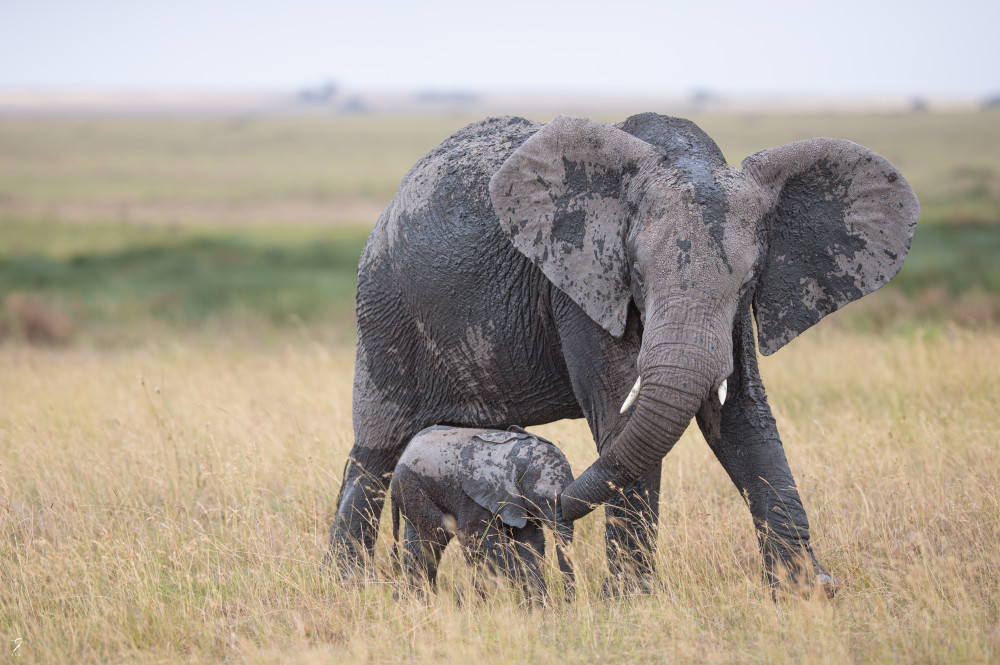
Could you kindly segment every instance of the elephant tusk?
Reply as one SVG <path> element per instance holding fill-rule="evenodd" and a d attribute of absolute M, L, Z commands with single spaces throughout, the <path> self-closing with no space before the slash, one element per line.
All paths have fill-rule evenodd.
<path fill-rule="evenodd" d="M 724 380 L 718 389 L 718 395 L 720 406 L 724 404 L 726 400 L 727 394 L 727 380 Z"/>
<path fill-rule="evenodd" d="M 638 377 L 635 384 L 628 395 L 621 408 L 619 413 L 624 414 L 634 402 L 640 392 L 641 386 L 641 377 Z"/>

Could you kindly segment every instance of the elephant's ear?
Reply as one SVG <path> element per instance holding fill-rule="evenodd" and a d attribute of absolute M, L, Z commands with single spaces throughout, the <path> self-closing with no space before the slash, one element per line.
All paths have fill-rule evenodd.
<path fill-rule="evenodd" d="M 919 202 L 905 179 L 887 159 L 848 140 L 819 138 L 798 142 L 754 154 L 743 161 L 743 174 L 753 178 L 773 195 L 774 207 L 762 217 L 767 246 L 753 301 L 761 353 L 768 356 L 828 314 L 882 286 L 897 274 L 906 256 L 919 213 Z"/>
<path fill-rule="evenodd" d="M 634 204 L 627 195 L 631 181 L 644 165 L 660 158 L 654 147 L 612 126 L 585 119 L 559 116 L 541 129 L 512 154 L 490 181 L 490 196 L 502 228 L 516 248 L 540 268 L 550 281 L 574 300 L 595 321 L 617 338 L 624 333 L 628 304 L 631 296 L 630 269 L 624 248 Z"/>
<path fill-rule="evenodd" d="M 462 489 L 473 501 L 493 514 L 499 516 L 502 522 L 512 527 L 521 528 L 526 525 L 528 516 L 526 503 L 519 487 L 513 469 L 500 469 L 480 466 L 476 472 L 462 479 Z"/>

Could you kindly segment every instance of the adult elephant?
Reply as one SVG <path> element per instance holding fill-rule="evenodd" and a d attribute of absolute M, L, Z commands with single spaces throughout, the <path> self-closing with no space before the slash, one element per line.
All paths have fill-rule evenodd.
<path fill-rule="evenodd" d="M 463 128 L 411 168 L 370 235 L 359 264 L 357 306 L 358 335 L 353 408 L 355 443 L 346 467 L 330 549 L 342 569 L 371 555 L 387 482 L 407 440 L 433 423 L 496 428 L 586 417 L 600 456 L 562 495 L 563 515 L 573 521 L 606 501 L 606 543 L 612 577 L 646 585 L 651 574 L 662 460 L 694 417 L 712 449 L 749 506 L 763 550 L 767 581 L 776 584 L 783 569 L 794 579 L 833 588 L 835 581 L 812 555 L 808 523 L 758 373 L 751 311 L 761 351 L 768 356 L 826 315 L 880 287 L 898 272 L 907 252 L 920 207 L 910 187 L 888 160 L 849 140 L 813 139 L 759 152 L 730 169 L 715 143 L 690 121 L 646 113 L 614 125 L 561 116 L 544 125 L 519 118 L 492 118 Z"/>

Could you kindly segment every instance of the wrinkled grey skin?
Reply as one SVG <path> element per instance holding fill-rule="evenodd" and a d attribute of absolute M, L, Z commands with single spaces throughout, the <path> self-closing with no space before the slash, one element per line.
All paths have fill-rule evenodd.
<path fill-rule="evenodd" d="M 435 587 L 438 566 L 446 545 L 456 536 L 469 563 L 506 575 L 521 586 L 530 604 L 544 604 L 548 595 L 542 571 L 545 545 L 543 526 L 553 529 L 559 566 L 564 576 L 567 599 L 572 596 L 574 576 L 566 548 L 572 544 L 574 526 L 562 518 L 558 496 L 573 479 L 569 464 L 562 452 L 552 443 L 514 426 L 507 431 L 435 426 L 419 432 L 409 444 L 397 464 L 390 487 L 394 539 L 398 542 L 399 514 L 405 519 L 402 562 L 412 581 L 423 579 Z"/>
<path fill-rule="evenodd" d="M 690 121 L 644 113 L 615 125 L 562 116 L 544 125 L 517 118 L 494 118 L 470 125 L 434 149 L 411 169 L 370 235 L 358 270 L 358 334 L 353 411 L 355 438 L 331 534 L 331 552 L 342 571 L 371 553 L 387 481 L 404 446 L 418 430 L 436 423 L 493 427 L 586 417 L 600 457 L 562 495 L 564 517 L 573 521 L 606 501 L 606 542 L 612 582 L 624 579 L 643 587 L 651 577 L 661 462 L 693 417 L 749 507 L 764 555 L 766 580 L 774 586 L 784 570 L 793 582 L 833 587 L 833 579 L 813 558 L 807 517 L 790 471 L 758 371 L 753 322 L 761 352 L 769 355 L 828 314 L 880 287 L 897 273 L 908 250 L 920 207 L 907 182 L 887 160 L 857 144 L 837 139 L 810 139 L 757 153 L 744 160 L 741 170 L 728 167 L 715 143 Z M 638 375 L 643 383 L 637 401 L 622 415 L 618 411 Z M 728 378 L 728 399 L 721 405 L 717 389 Z"/>

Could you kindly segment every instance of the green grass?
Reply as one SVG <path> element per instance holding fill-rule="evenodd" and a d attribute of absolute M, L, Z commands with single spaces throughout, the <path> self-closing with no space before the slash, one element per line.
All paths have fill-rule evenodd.
<path fill-rule="evenodd" d="M 964 292 L 980 290 L 996 295 L 1000 294 L 1000 226 L 975 225 L 965 226 L 953 226 L 920 224 L 916 230 L 910 251 L 898 276 L 890 284 L 907 296 L 914 297 L 927 290 L 936 287 L 943 287 L 952 295 L 958 295 Z"/>
<path fill-rule="evenodd" d="M 70 326 L 65 338 L 78 331 L 107 342 L 146 336 L 153 325 L 173 329 L 248 327 L 284 328 L 304 325 L 323 327 L 342 340 L 353 336 L 353 311 L 357 261 L 367 233 L 366 226 L 256 228 L 237 232 L 230 227 L 145 227 L 129 225 L 7 223 L 0 230 L 0 293 L 17 296 L 35 305 L 25 314 L 13 306 L 0 307 L 0 322 L 10 333 L 23 324 L 16 319 L 34 316 L 44 328 L 46 316 L 64 317 Z M 1000 324 L 1000 229 L 990 226 L 957 227 L 920 224 L 910 253 L 899 275 L 886 287 L 835 319 L 864 332 L 939 323 L 949 318 L 976 327 Z"/>
<path fill-rule="evenodd" d="M 81 327 L 103 339 L 145 335 L 151 323 L 182 329 L 209 324 L 224 327 L 228 324 L 282 326 L 331 322 L 341 337 L 351 335 L 357 262 L 368 229 L 347 226 L 288 229 L 260 229 L 246 233 L 215 229 L 158 230 L 146 237 L 135 227 L 84 225 L 47 225 L 43 227 L 8 224 L 0 234 L 0 243 L 8 234 L 19 239 L 22 250 L 0 254 L 0 292 L 19 299 L 20 307 L 6 306 L 8 331 L 25 324 L 16 320 L 26 298 L 35 306 L 27 309 L 27 317 L 67 316 L 74 330 Z M 39 246 L 45 236 L 59 238 L 51 252 Z"/>

